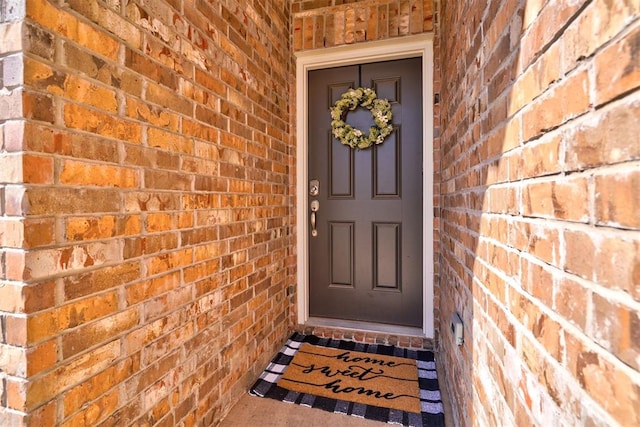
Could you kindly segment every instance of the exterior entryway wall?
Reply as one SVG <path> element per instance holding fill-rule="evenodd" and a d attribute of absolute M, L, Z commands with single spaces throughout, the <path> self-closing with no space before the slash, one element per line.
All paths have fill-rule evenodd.
<path fill-rule="evenodd" d="M 457 347 L 451 335 L 441 333 L 440 353 L 450 386 L 456 421 L 460 425 L 496 426 L 563 425 L 570 426 L 639 425 L 640 419 L 640 3 L 636 1 L 490 1 L 445 1 L 441 10 L 442 134 L 442 207 L 441 314 L 444 323 L 455 311 L 464 319 L 464 344 Z"/>
<path fill-rule="evenodd" d="M 12 0 L 0 2 L 0 218 L 0 426 L 114 425 L 215 426 L 254 380 L 289 334 L 295 276 L 293 188 L 295 169 L 291 114 L 293 74 L 289 4 L 283 1 L 95 0 Z"/>

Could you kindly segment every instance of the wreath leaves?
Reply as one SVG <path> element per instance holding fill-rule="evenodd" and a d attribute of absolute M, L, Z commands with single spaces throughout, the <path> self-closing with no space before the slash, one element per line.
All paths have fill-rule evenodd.
<path fill-rule="evenodd" d="M 363 149 L 368 148 L 375 144 L 380 144 L 393 132 L 391 105 L 387 99 L 378 99 L 375 91 L 370 88 L 359 87 L 355 89 L 351 88 L 343 94 L 330 109 L 332 121 L 331 123 L 333 136 L 337 138 L 341 143 L 355 149 Z M 376 126 L 371 126 L 367 135 L 361 130 L 353 127 L 345 121 L 348 112 L 354 110 L 359 107 L 367 108 L 371 113 Z"/>

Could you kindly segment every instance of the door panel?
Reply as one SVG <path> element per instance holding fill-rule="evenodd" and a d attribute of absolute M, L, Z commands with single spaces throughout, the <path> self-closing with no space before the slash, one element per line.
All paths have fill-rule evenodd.
<path fill-rule="evenodd" d="M 420 327 L 422 323 L 422 114 L 421 58 L 408 59 L 312 71 L 308 75 L 309 91 L 309 156 L 308 163 L 309 179 L 319 179 L 319 194 L 309 200 L 318 200 L 320 205 L 317 215 L 317 237 L 309 236 L 309 273 L 310 293 L 309 310 L 311 316 L 375 322 Z M 343 145 L 331 135 L 329 108 L 349 87 L 373 87 L 380 98 L 387 98 L 392 104 L 395 131 L 380 145 L 364 150 L 354 150 Z M 373 123 L 370 111 L 361 108 L 348 113 L 346 121 L 355 127 L 367 130 Z"/>

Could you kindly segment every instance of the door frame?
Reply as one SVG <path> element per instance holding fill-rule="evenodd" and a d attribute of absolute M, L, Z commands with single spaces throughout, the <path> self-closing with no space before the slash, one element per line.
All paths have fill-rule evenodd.
<path fill-rule="evenodd" d="M 422 101 L 423 105 L 423 287 L 423 323 L 422 332 L 426 338 L 435 338 L 434 327 L 434 296 L 433 203 L 434 178 L 433 143 L 433 32 L 417 35 L 329 48 L 304 51 L 296 53 L 296 133 L 297 143 L 296 176 L 297 263 L 297 322 L 304 325 L 309 319 L 309 280 L 308 276 L 309 254 L 308 248 L 309 222 L 307 217 L 309 200 L 307 190 L 308 174 L 307 155 L 308 137 L 307 109 L 308 95 L 308 74 L 310 70 L 399 59 L 421 57 L 423 85 Z M 427 197 L 430 188 L 431 197 Z"/>

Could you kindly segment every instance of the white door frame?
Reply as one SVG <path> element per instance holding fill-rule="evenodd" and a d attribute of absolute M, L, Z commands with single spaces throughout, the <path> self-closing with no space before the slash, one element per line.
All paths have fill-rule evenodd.
<path fill-rule="evenodd" d="M 297 220 L 297 318 L 298 324 L 305 324 L 309 317 L 308 239 L 309 233 L 308 209 L 307 130 L 308 73 L 310 70 L 373 62 L 416 57 L 422 57 L 423 97 L 423 326 L 422 331 L 425 337 L 434 338 L 434 320 L 433 291 L 434 269 L 433 238 L 433 183 L 434 179 L 433 144 L 433 33 L 417 35 L 337 47 L 305 51 L 296 54 L 296 65 L 297 163 L 297 204 L 296 208 Z"/>

